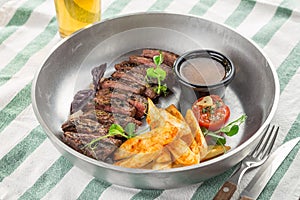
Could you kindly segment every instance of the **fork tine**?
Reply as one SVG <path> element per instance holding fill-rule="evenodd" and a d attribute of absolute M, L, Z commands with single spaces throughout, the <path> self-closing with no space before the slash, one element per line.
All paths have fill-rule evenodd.
<path fill-rule="evenodd" d="M 264 135 L 265 139 L 262 145 L 261 146 L 258 154 L 260 155 L 264 154 L 265 150 L 268 145 L 268 144 L 270 141 L 272 134 L 274 130 L 275 125 L 274 127 L 274 125 L 272 126 L 270 131 L 267 131 L 266 135 L 265 136 Z"/>
<path fill-rule="evenodd" d="M 265 137 L 268 132 L 270 125 L 270 123 L 266 128 L 262 136 L 262 137 L 259 142 L 256 146 L 254 150 L 252 151 L 251 155 L 254 156 L 260 151 L 258 151 L 261 146 L 261 145 L 265 139 Z"/>
<path fill-rule="evenodd" d="M 273 136 L 271 142 L 268 142 L 267 146 L 266 144 L 267 147 L 263 149 L 264 153 L 263 152 L 262 158 L 264 158 L 269 155 L 274 144 L 277 137 L 279 131 L 279 127 L 276 128 L 275 133 L 274 132 L 275 126 L 273 126 L 271 132 L 270 136 L 271 135 Z M 266 152 L 265 150 L 266 148 Z"/>

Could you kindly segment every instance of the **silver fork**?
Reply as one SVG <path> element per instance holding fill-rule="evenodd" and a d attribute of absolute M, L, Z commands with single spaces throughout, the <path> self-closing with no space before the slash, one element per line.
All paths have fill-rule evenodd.
<path fill-rule="evenodd" d="M 239 166 L 232 174 L 229 178 L 222 186 L 214 198 L 214 200 L 229 200 L 237 189 L 237 185 L 239 184 L 241 179 L 247 170 L 253 168 L 257 167 L 261 165 L 266 161 L 269 156 L 270 153 L 273 146 L 279 130 L 279 128 L 274 125 L 272 127 L 269 131 L 270 125 L 268 125 L 263 135 L 258 144 L 251 154 L 247 156 L 246 157 L 240 164 Z"/>

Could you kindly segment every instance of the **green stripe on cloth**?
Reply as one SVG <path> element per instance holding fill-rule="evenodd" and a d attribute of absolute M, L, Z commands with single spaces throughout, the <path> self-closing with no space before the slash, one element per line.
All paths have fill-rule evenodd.
<path fill-rule="evenodd" d="M 173 0 L 158 0 L 147 10 L 150 11 L 162 11 L 166 9 L 170 4 Z"/>
<path fill-rule="evenodd" d="M 233 173 L 234 169 L 234 167 L 229 170 L 218 176 L 212 178 L 206 181 L 200 186 L 197 189 L 193 195 L 191 199 L 191 200 L 208 199 L 213 199 L 214 195 L 216 194 L 218 190 L 226 179 Z"/>
<path fill-rule="evenodd" d="M 253 9 L 256 3 L 255 1 L 250 0 L 241 0 L 241 1 L 239 5 L 233 13 L 229 17 L 224 23 L 230 26 L 235 28 L 239 26 L 249 14 Z"/>
<path fill-rule="evenodd" d="M 160 196 L 164 190 L 143 190 L 133 196 L 131 199 L 132 200 L 152 200 Z"/>
<path fill-rule="evenodd" d="M 108 8 L 103 12 L 102 17 L 103 19 L 112 17 L 116 15 L 121 12 L 124 8 L 131 0 L 116 0 L 111 4 L 110 4 Z"/>
<path fill-rule="evenodd" d="M 30 83 L 24 87 L 6 106 L 0 112 L 0 135 L 4 128 L 5 128 L 15 119 L 17 115 L 21 113 L 26 107 L 30 105 L 31 101 L 31 95 L 30 97 L 31 91 L 31 83 Z"/>
<path fill-rule="evenodd" d="M 0 71 L 0 86 L 4 84 L 9 80 L 13 77 L 12 76 L 22 68 L 30 58 L 31 56 L 40 50 L 47 44 L 48 44 L 55 35 L 57 31 L 56 17 L 53 17 L 43 32 L 41 33 L 33 40 L 21 51 L 17 54 L 18 55 Z"/>
<path fill-rule="evenodd" d="M 300 42 L 298 42 L 298 43 L 291 52 L 281 65 L 279 67 L 277 70 L 278 75 L 280 84 L 280 91 L 282 92 L 285 88 L 289 81 L 296 72 L 300 66 Z"/>
<path fill-rule="evenodd" d="M 106 189 L 111 186 L 111 184 L 104 181 L 98 180 L 94 178 L 89 183 L 85 188 L 84 190 L 80 195 L 78 199 L 79 200 L 97 200 Z"/>
<path fill-rule="evenodd" d="M 197 1 L 199 2 L 194 6 L 193 7 L 189 12 L 189 14 L 192 14 L 200 16 L 204 15 L 211 6 L 215 4 L 217 0 L 199 0 L 201 1 Z"/>
<path fill-rule="evenodd" d="M 14 171 L 37 147 L 47 138 L 45 134 L 40 126 L 38 126 L 30 132 L 28 136 L 26 137 L 20 142 L 11 150 L 0 160 L 0 182 L 2 182 L 4 178 L 8 176 L 12 173 L 14 172 Z"/>
<path fill-rule="evenodd" d="M 19 199 L 22 200 L 40 199 L 48 193 L 66 174 L 73 166 L 70 162 L 63 157 L 62 156 L 58 159 L 57 159 L 55 163 L 51 165 L 51 167 L 42 175 L 39 178 L 34 184 L 34 185 L 25 192 Z"/>
<path fill-rule="evenodd" d="M 269 23 L 268 23 L 255 34 L 252 38 L 256 43 L 260 45 L 260 47 L 264 47 L 271 39 L 272 37 L 287 20 L 288 20 L 292 13 L 292 10 L 282 7 L 278 7 L 275 14 Z"/>
<path fill-rule="evenodd" d="M 287 157 L 274 174 L 268 183 L 265 189 L 261 194 L 258 199 L 263 200 L 267 199 L 271 199 L 273 192 L 276 188 L 280 181 L 283 177 L 292 163 L 300 149 L 300 142 L 299 142 L 290 153 Z M 292 139 L 300 136 L 299 129 L 300 131 L 300 114 L 298 114 L 297 118 L 293 124 L 286 137 L 284 141 L 285 142 L 286 142 Z"/>
<path fill-rule="evenodd" d="M 13 16 L 7 25 L 5 29 L 1 30 L 0 39 L 0 44 L 2 44 L 4 40 L 6 40 L 10 35 L 16 31 L 19 26 L 21 26 L 26 23 L 34 9 L 45 1 L 46 0 L 29 0 L 23 4 L 18 8 Z"/>

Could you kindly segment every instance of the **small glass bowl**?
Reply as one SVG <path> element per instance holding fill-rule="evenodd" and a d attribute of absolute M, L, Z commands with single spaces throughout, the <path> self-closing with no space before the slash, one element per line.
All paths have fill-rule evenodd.
<path fill-rule="evenodd" d="M 225 93 L 225 91 L 227 87 L 231 82 L 234 78 L 235 74 L 235 68 L 231 60 L 222 54 L 218 52 L 210 50 L 195 50 L 186 53 L 177 58 L 175 62 L 174 63 L 174 67 L 175 73 L 178 78 L 178 79 L 182 86 L 188 89 L 190 88 L 194 90 L 196 97 L 198 98 L 212 94 L 215 94 L 221 96 L 219 97 L 223 97 Z M 195 84 L 190 82 L 185 78 L 182 75 L 180 70 L 184 63 L 190 60 L 190 59 L 194 59 L 196 58 L 205 58 L 212 59 L 217 62 L 221 64 L 224 68 L 225 70 L 225 74 L 222 80 L 218 82 L 211 84 Z"/>

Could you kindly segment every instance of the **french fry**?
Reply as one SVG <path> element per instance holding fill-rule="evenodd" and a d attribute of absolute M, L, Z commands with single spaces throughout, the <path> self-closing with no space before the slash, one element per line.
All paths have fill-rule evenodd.
<path fill-rule="evenodd" d="M 131 168 L 142 168 L 149 163 L 156 159 L 161 153 L 162 149 L 159 149 L 159 150 L 149 153 L 141 153 L 135 154 L 135 155 L 125 159 L 115 162 L 114 164 L 119 166 Z"/>
<path fill-rule="evenodd" d="M 171 153 L 175 160 L 175 164 L 176 163 L 186 166 L 190 165 L 197 164 L 200 162 L 200 153 L 199 155 L 195 154 L 183 140 L 179 139 L 178 139 L 166 146 Z"/>
<path fill-rule="evenodd" d="M 205 138 L 201 130 L 197 120 L 195 116 L 192 111 L 192 110 L 188 109 L 186 113 L 185 119 L 190 128 L 193 135 L 198 145 L 200 152 L 201 159 L 202 157 L 203 159 L 206 155 L 208 150 L 208 146 Z"/>
<path fill-rule="evenodd" d="M 201 162 L 204 161 L 208 160 L 221 155 L 225 153 L 227 151 L 231 149 L 231 147 L 229 146 L 213 145 L 209 145 L 208 150 L 208 152 L 206 156 L 202 158 L 201 157 Z"/>
<path fill-rule="evenodd" d="M 157 170 L 167 169 L 172 168 L 172 158 L 170 153 L 168 149 L 165 147 L 162 152 L 157 158 L 154 162 L 152 166 L 152 169 Z"/>

